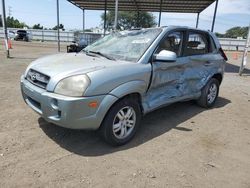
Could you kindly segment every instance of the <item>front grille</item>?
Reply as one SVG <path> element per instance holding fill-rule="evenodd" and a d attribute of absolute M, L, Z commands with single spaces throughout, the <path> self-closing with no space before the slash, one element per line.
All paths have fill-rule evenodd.
<path fill-rule="evenodd" d="M 39 72 L 32 69 L 30 69 L 27 75 L 26 79 L 33 84 L 41 88 L 45 89 L 50 79 L 50 77 Z"/>

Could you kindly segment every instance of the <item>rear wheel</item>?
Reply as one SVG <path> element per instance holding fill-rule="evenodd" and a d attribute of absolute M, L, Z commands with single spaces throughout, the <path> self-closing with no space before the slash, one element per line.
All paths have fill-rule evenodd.
<path fill-rule="evenodd" d="M 200 98 L 197 101 L 198 105 L 205 108 L 209 108 L 213 106 L 217 99 L 219 91 L 219 81 L 217 79 L 213 78 L 212 77 L 203 89 L 202 89 Z"/>
<path fill-rule="evenodd" d="M 120 101 L 114 104 L 109 111 L 106 116 L 101 126 L 101 134 L 105 141 L 112 145 L 121 145 L 125 144 L 131 140 L 135 134 L 137 130 L 140 123 L 141 117 L 141 112 L 140 107 L 137 101 L 132 98 L 125 98 Z"/>

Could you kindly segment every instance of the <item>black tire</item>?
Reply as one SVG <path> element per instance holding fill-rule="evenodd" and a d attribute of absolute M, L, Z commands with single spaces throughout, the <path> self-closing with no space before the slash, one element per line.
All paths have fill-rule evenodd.
<path fill-rule="evenodd" d="M 201 94 L 200 98 L 196 101 L 198 105 L 204 108 L 211 108 L 213 106 L 217 99 L 219 92 L 219 87 L 220 85 L 218 80 L 214 78 L 211 78 L 206 85 L 202 88 L 201 93 Z M 210 100 L 208 98 L 209 94 L 211 93 L 210 90 L 212 87 L 212 86 L 214 87 L 215 85 L 216 89 L 216 93 L 214 98 Z"/>
<path fill-rule="evenodd" d="M 142 115 L 139 103 L 138 102 L 138 101 L 133 98 L 128 98 L 125 98 L 119 101 L 112 106 L 106 115 L 103 121 L 99 131 L 100 131 L 101 135 L 106 142 L 114 146 L 124 145 L 125 144 L 131 140 L 134 136 L 136 132 L 138 129 L 141 119 Z M 113 130 L 113 122 L 114 124 L 117 117 L 118 112 L 123 109 L 126 109 L 126 107 L 129 107 L 133 109 L 135 113 L 133 113 L 136 117 L 135 123 L 132 130 L 131 131 L 125 138 L 117 138 Z M 126 129 L 127 131 L 127 126 Z"/>

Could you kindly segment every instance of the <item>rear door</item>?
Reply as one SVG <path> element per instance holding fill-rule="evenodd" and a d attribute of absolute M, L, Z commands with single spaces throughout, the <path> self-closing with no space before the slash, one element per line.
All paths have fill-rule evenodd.
<path fill-rule="evenodd" d="M 219 66 L 218 62 L 218 58 L 221 58 L 216 51 L 215 46 L 209 34 L 205 32 L 194 30 L 188 30 L 187 36 L 184 47 L 184 51 L 183 56 L 187 58 L 187 64 L 185 69 L 183 77 L 184 81 L 184 86 L 186 89 L 185 95 L 188 95 L 198 93 L 201 89 L 207 82 L 218 70 Z"/>

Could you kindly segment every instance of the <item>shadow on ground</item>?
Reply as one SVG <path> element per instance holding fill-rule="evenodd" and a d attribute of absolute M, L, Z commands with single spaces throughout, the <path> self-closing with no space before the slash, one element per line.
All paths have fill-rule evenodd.
<path fill-rule="evenodd" d="M 47 122 L 41 118 L 38 119 L 39 124 L 41 129 L 44 131 L 47 136 L 53 140 L 63 148 L 69 151 L 79 155 L 88 156 L 98 156 L 107 154 L 135 147 L 151 140 L 171 130 L 172 129 L 176 129 L 180 131 L 191 131 L 193 130 L 188 128 L 182 127 L 177 126 L 202 112 L 207 109 L 199 107 L 192 102 L 184 102 L 182 103 L 177 103 L 161 109 L 155 111 L 146 115 L 141 122 L 141 126 L 138 132 L 133 140 L 127 144 L 123 146 L 119 147 L 113 147 L 106 144 L 99 136 L 96 131 L 85 131 L 66 129 Z M 221 108 L 232 102 L 230 100 L 223 98 L 219 97 L 214 108 Z"/>
<path fill-rule="evenodd" d="M 225 72 L 230 73 L 239 73 L 239 71 L 240 67 L 236 65 L 228 63 L 227 63 L 225 68 Z M 250 75 L 250 70 L 248 69 L 244 69 L 243 74 L 245 74 Z"/>

